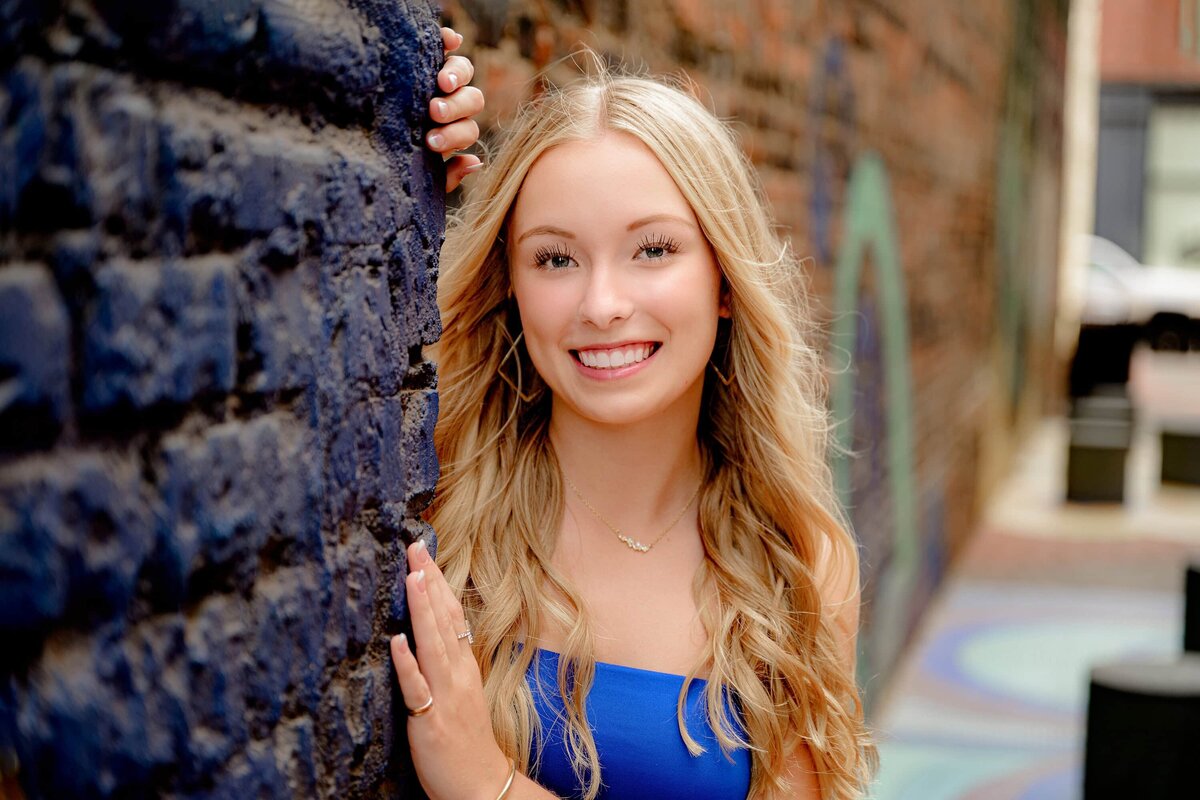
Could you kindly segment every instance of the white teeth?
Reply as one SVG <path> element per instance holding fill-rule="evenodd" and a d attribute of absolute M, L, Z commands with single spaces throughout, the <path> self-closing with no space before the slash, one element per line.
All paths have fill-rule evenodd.
<path fill-rule="evenodd" d="M 642 361 L 651 355 L 654 346 L 646 344 L 629 347 L 621 349 L 607 350 L 578 351 L 579 360 L 586 366 L 598 369 L 608 369 L 617 368 Z"/>

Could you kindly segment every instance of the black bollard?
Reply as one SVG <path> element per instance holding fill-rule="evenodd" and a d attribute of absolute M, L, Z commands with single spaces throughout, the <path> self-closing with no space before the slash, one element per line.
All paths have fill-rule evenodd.
<path fill-rule="evenodd" d="M 1200 773 L 1196 769 L 1200 756 L 1200 654 L 1185 654 L 1180 660 L 1127 662 L 1103 665 L 1092 669 L 1087 721 L 1084 773 L 1084 800 L 1172 800 L 1200 796 Z"/>
<path fill-rule="evenodd" d="M 1161 446 L 1161 481 L 1193 485 L 1200 485 L 1200 420 L 1193 418 L 1185 419 L 1163 420 L 1160 436 Z"/>
<path fill-rule="evenodd" d="M 1074 502 L 1107 502 L 1120 503 L 1124 501 L 1126 462 L 1132 435 L 1131 422 L 1108 413 L 1111 409 L 1105 408 L 1105 414 L 1096 418 L 1076 417 L 1070 420 L 1070 437 L 1067 464 L 1066 500 Z M 1086 406 L 1087 410 L 1093 410 L 1094 406 Z"/>

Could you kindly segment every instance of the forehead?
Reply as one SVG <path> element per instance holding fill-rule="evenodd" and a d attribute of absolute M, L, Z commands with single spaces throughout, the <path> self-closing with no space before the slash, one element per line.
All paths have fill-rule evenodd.
<path fill-rule="evenodd" d="M 618 224 L 655 214 L 670 213 L 695 221 L 691 207 L 663 165 L 646 145 L 631 135 L 619 132 L 607 132 L 596 140 L 574 141 L 555 146 L 541 155 L 528 172 L 513 208 L 512 227 L 517 232 L 536 225 L 555 225 L 566 228 L 607 223 Z"/>

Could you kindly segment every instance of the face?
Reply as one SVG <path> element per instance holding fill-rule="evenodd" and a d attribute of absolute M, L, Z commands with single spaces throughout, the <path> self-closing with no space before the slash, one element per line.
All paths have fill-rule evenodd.
<path fill-rule="evenodd" d="M 573 414 L 601 424 L 630 424 L 673 413 L 698 414 L 706 366 L 714 345 L 719 317 L 729 315 L 721 301 L 721 278 L 716 260 L 691 208 L 663 166 L 646 146 L 629 134 L 609 132 L 598 140 L 566 143 L 544 153 L 529 171 L 513 208 L 508 235 L 511 282 L 531 360 L 553 393 L 553 414 Z"/>

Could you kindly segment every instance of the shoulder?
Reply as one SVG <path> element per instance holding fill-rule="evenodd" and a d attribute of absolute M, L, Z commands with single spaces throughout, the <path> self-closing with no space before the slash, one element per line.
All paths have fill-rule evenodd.
<path fill-rule="evenodd" d="M 847 603 L 859 597 L 859 574 L 857 552 L 852 541 L 841 547 L 837 547 L 828 535 L 822 537 L 814 569 L 814 573 L 822 598 L 826 605 Z"/>
<path fill-rule="evenodd" d="M 857 550 L 851 540 L 846 545 L 838 548 L 828 535 L 822 538 L 814 570 L 814 574 L 824 613 L 828 614 L 839 637 L 839 645 L 852 668 L 855 660 L 856 644 L 859 622 L 860 595 Z"/>

